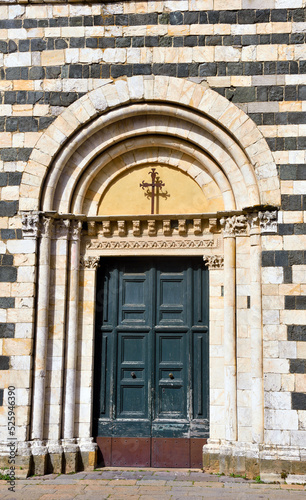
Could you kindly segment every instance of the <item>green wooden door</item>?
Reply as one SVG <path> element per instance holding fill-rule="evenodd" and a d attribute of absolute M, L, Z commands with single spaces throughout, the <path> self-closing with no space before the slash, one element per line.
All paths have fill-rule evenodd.
<path fill-rule="evenodd" d="M 208 273 L 200 258 L 139 258 L 119 259 L 104 259 L 98 278 L 95 365 L 94 430 L 106 464 L 119 465 L 156 465 L 161 462 L 155 457 L 161 454 L 164 465 L 171 466 L 166 456 L 175 444 L 190 461 L 190 440 L 208 437 Z"/>

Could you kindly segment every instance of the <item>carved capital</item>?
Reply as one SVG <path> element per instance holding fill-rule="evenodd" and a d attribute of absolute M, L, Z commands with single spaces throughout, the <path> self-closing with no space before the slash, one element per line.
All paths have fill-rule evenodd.
<path fill-rule="evenodd" d="M 40 234 L 40 218 L 38 214 L 24 213 L 22 213 L 22 220 L 21 218 L 22 225 L 22 229 L 23 237 L 26 238 L 32 238 L 30 239 L 37 238 Z"/>
<path fill-rule="evenodd" d="M 260 227 L 262 233 L 272 233 L 270 232 L 276 233 L 277 231 L 277 210 L 271 211 L 266 210 L 268 211 L 259 212 L 258 214 Z"/>
<path fill-rule="evenodd" d="M 209 270 L 219 270 L 224 268 L 224 257 L 220 255 L 210 255 L 206 256 L 203 256 L 203 259 Z"/>
<path fill-rule="evenodd" d="M 76 241 L 80 240 L 82 228 L 82 222 L 80 221 L 75 220 L 71 222 L 70 231 L 70 237 L 72 241 Z"/>
<path fill-rule="evenodd" d="M 53 224 L 53 219 L 44 216 L 41 220 L 41 236 L 48 238 L 50 238 L 52 234 Z"/>
<path fill-rule="evenodd" d="M 70 220 L 68 219 L 60 219 L 62 220 L 58 220 L 55 225 L 55 230 L 56 238 L 61 239 L 66 239 L 69 237 L 70 231 Z"/>
<path fill-rule="evenodd" d="M 259 218 L 258 213 L 254 212 L 247 215 L 247 219 L 249 226 L 251 230 L 259 230 L 259 222 L 260 222 Z"/>
<path fill-rule="evenodd" d="M 246 235 L 247 227 L 247 219 L 245 215 L 239 215 L 237 216 L 235 215 L 231 217 L 221 218 L 220 223 L 223 228 L 224 237 L 233 237 L 237 236 Z"/>
<path fill-rule="evenodd" d="M 80 267 L 84 269 L 96 269 L 99 267 L 100 261 L 100 257 L 86 256 L 88 257 L 81 257 L 80 262 Z"/>

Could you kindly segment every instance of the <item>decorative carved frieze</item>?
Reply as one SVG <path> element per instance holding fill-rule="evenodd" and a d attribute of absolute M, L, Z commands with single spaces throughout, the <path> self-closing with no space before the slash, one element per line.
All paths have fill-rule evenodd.
<path fill-rule="evenodd" d="M 219 270 L 224 268 L 224 257 L 220 255 L 210 255 L 206 256 L 203 256 L 203 259 L 206 264 L 207 265 L 209 270 Z"/>
<path fill-rule="evenodd" d="M 266 210 L 268 211 L 263 211 L 258 213 L 258 215 L 260 223 L 261 232 L 264 233 L 273 232 L 273 233 L 277 232 L 277 211 L 270 211 Z"/>
<path fill-rule="evenodd" d="M 206 239 L 190 240 L 186 239 L 178 240 L 149 240 L 145 241 L 137 240 L 111 240 L 101 241 L 95 240 L 91 241 L 87 241 L 86 248 L 91 249 L 107 249 L 111 250 L 122 249 L 169 249 L 200 248 L 216 248 L 218 243 L 211 239 Z"/>
<path fill-rule="evenodd" d="M 92 269 L 96 269 L 99 267 L 100 261 L 100 257 L 88 256 L 84 257 L 81 257 L 80 262 L 80 266 L 81 268 Z"/>
<path fill-rule="evenodd" d="M 38 214 L 24 213 L 22 213 L 22 217 L 21 219 L 22 225 L 22 229 L 23 237 L 26 238 L 32 238 L 30 239 L 37 238 L 40 234 L 40 218 Z"/>
<path fill-rule="evenodd" d="M 220 221 L 221 226 L 223 227 L 223 231 L 224 237 L 227 237 L 242 236 L 247 234 L 247 217 L 244 215 L 234 215 L 234 216 L 223 218 Z"/>

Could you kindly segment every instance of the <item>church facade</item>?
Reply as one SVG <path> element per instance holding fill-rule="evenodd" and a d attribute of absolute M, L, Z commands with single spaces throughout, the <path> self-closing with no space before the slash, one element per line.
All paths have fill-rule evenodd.
<path fill-rule="evenodd" d="M 0 244 L 0 467 L 7 470 L 13 455 L 18 475 L 70 472 L 102 465 L 152 467 L 202 467 L 208 471 L 295 482 L 306 481 L 306 169 L 305 162 L 306 124 L 305 0 L 209 0 L 96 2 L 3 0 L 0 5 L 1 59 Z"/>

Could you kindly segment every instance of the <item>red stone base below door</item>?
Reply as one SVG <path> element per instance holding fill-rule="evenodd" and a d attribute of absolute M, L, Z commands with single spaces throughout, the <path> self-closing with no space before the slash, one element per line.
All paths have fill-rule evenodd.
<path fill-rule="evenodd" d="M 203 464 L 203 446 L 208 441 L 204 439 L 168 438 L 125 438 L 103 437 L 97 437 L 96 441 L 98 445 L 98 465 L 120 467 L 132 467 L 179 468 L 202 468 Z"/>

